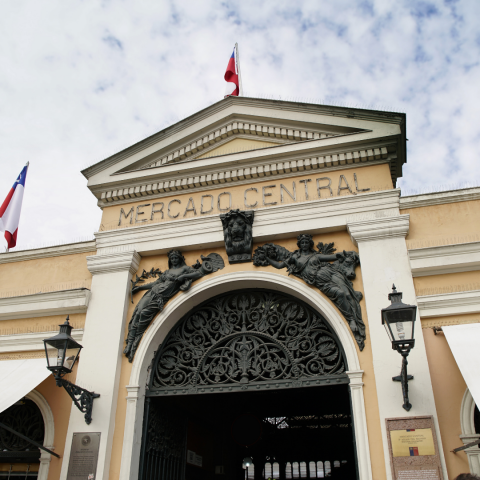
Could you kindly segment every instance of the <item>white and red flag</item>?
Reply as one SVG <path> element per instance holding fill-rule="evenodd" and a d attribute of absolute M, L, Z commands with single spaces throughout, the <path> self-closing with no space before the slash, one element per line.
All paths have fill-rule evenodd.
<path fill-rule="evenodd" d="M 5 232 L 5 236 L 8 245 L 8 249 L 12 248 L 16 246 L 17 235 L 20 216 L 24 192 L 26 177 L 29 164 L 27 161 L 27 163 L 21 172 L 0 208 L 0 230 Z"/>
<path fill-rule="evenodd" d="M 225 98 L 229 96 L 240 96 L 243 94 L 242 90 L 240 70 L 239 64 L 238 51 L 238 44 L 235 44 L 233 52 L 229 60 L 224 78 L 227 83 L 225 93 Z"/>

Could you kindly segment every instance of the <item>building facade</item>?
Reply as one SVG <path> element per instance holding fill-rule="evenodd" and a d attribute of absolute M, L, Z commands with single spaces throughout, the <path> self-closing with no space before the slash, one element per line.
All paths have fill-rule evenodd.
<path fill-rule="evenodd" d="M 451 451 L 480 439 L 475 371 L 472 367 L 480 317 L 480 188 L 405 196 L 395 186 L 406 160 L 406 118 L 404 114 L 238 97 L 230 97 L 82 171 L 102 211 L 102 221 L 94 241 L 0 254 L 0 378 L 2 394 L 0 422 L 53 450 L 58 458 L 1 428 L 0 478 L 79 479 L 186 479 L 267 478 L 450 479 L 463 472 L 480 473 L 480 450 L 477 443 L 457 452 Z M 94 399 L 91 424 L 46 369 L 43 340 L 54 335 L 69 314 L 73 338 L 84 346 L 68 380 L 101 396 Z M 403 303 L 418 306 L 414 332 L 415 344 L 408 357 L 408 395 L 412 409 L 405 410 L 402 383 L 391 379 L 399 374 L 403 359 L 393 348 L 381 319 L 381 310 L 389 306 L 393 283 L 403 295 Z M 77 438 L 87 439 L 83 454 Z"/>

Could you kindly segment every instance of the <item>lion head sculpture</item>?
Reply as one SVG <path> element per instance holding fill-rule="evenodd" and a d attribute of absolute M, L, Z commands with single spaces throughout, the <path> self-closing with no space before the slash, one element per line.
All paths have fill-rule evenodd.
<path fill-rule="evenodd" d="M 252 254 L 253 240 L 252 227 L 254 216 L 254 211 L 243 211 L 236 209 L 220 216 L 223 226 L 224 237 L 229 263 L 237 263 L 252 261 Z"/>

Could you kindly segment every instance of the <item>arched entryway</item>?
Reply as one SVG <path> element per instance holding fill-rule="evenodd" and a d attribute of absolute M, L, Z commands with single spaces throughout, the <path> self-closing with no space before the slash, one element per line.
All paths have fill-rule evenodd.
<path fill-rule="evenodd" d="M 349 380 L 348 388 L 350 392 L 359 478 L 367 480 L 372 478 L 362 379 L 363 373 L 360 367 L 356 345 L 343 318 L 325 297 L 301 282 L 280 274 L 269 272 L 233 272 L 208 278 L 192 287 L 189 291 L 175 297 L 157 317 L 145 334 L 140 344 L 133 363 L 129 384 L 127 388 L 127 406 L 123 447 L 120 475 L 121 480 L 134 480 L 138 478 L 141 445 L 144 434 L 143 424 L 147 376 L 159 345 L 164 342 L 169 333 L 182 317 L 208 299 L 226 292 L 249 288 L 271 289 L 291 296 L 300 300 L 321 314 L 341 343 L 349 370 L 345 372 Z"/>
<path fill-rule="evenodd" d="M 139 474 L 141 480 L 204 480 L 216 478 L 242 479 L 337 478 L 357 478 L 351 406 L 348 387 L 347 362 L 338 337 L 321 314 L 297 298 L 274 290 L 244 289 L 216 296 L 193 309 L 176 324 L 157 351 L 152 367 L 147 393 Z"/>

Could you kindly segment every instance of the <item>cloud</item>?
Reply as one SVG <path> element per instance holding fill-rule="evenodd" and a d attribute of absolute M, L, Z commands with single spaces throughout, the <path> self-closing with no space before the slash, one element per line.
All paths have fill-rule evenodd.
<path fill-rule="evenodd" d="M 408 159 L 400 186 L 415 191 L 426 186 L 480 181 L 480 165 L 475 156 L 480 137 L 478 117 L 478 86 L 480 82 L 480 39 L 476 20 L 480 17 L 480 4 L 477 0 L 416 2 L 383 0 L 355 2 L 340 0 L 333 2 L 306 1 L 179 1 L 93 2 L 50 0 L 43 2 L 26 0 L 5 5 L 0 20 L 2 35 L 2 74 L 0 81 L 0 197 L 6 194 L 26 161 L 30 164 L 19 234 L 19 247 L 84 237 L 98 229 L 101 213 L 79 170 L 221 99 L 224 91 L 223 73 L 235 42 L 239 42 L 244 90 L 250 96 L 269 95 L 284 99 L 307 98 L 362 107 L 380 106 L 407 113 Z"/>

